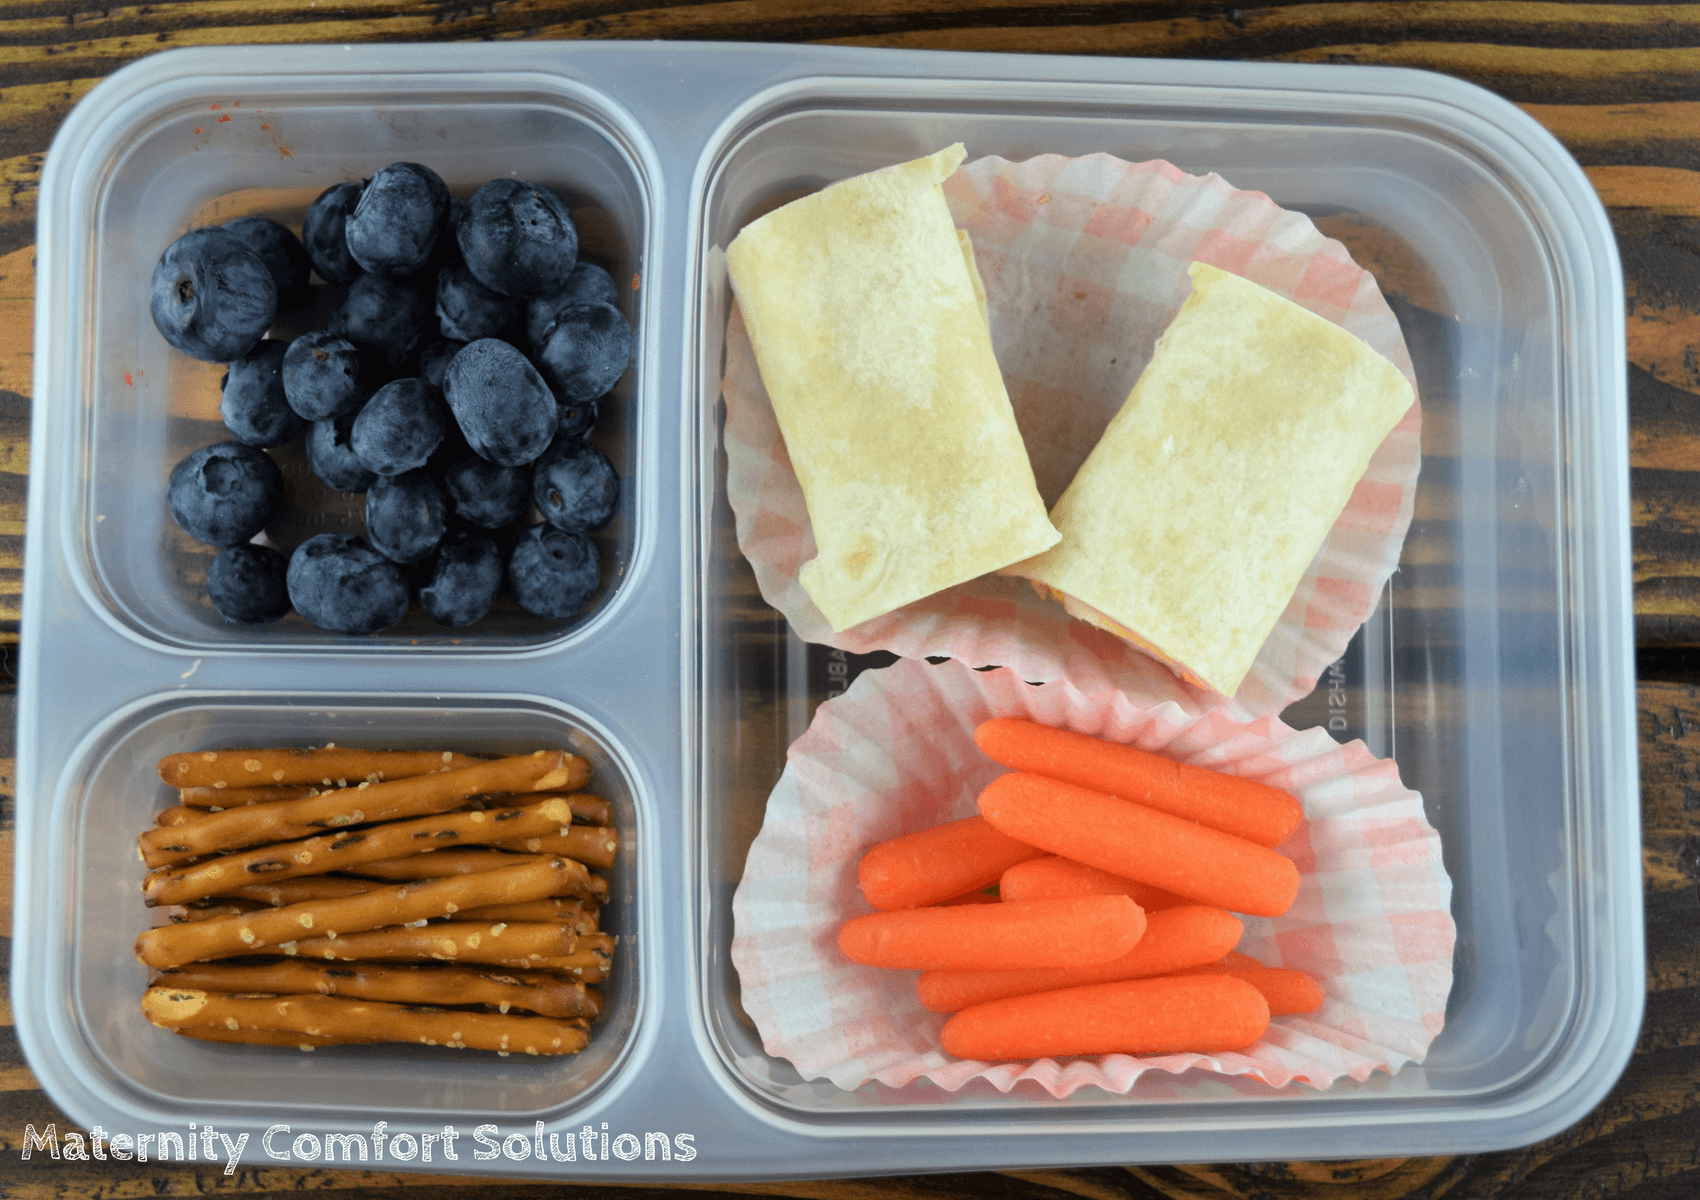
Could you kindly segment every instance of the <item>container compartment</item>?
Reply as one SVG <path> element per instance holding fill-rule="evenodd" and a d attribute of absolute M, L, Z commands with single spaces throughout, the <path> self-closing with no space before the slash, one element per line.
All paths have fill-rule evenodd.
<path fill-rule="evenodd" d="M 1042 84 L 977 90 L 973 83 L 886 79 L 775 88 L 707 153 L 700 201 L 699 406 L 714 420 L 730 291 L 712 247 L 723 248 L 752 218 L 834 181 L 964 141 L 970 157 L 1107 152 L 1131 161 L 1161 157 L 1194 174 L 1214 172 L 1309 215 L 1360 252 L 1359 262 L 1422 283 L 1424 309 L 1396 299 L 1424 401 L 1424 460 L 1415 517 L 1400 569 L 1374 616 L 1317 693 L 1293 706 L 1289 719 L 1398 758 L 1406 785 L 1420 791 L 1445 847 L 1460 938 L 1447 1025 L 1421 1066 L 1319 1092 L 1198 1076 L 1147 1075 L 1127 1098 L 1077 1093 L 1072 1106 L 1103 1105 L 1123 1118 L 1285 1123 L 1327 1112 L 1371 1120 L 1419 1113 L 1539 1079 L 1564 1059 L 1610 931 L 1592 922 L 1584 879 L 1588 854 L 1564 735 L 1576 701 L 1565 643 L 1578 619 L 1560 564 L 1573 538 L 1611 537 L 1574 506 L 1558 458 L 1574 383 L 1575 273 L 1545 211 L 1504 169 L 1417 105 L 1362 106 L 1331 96 L 1083 85 L 1069 94 Z M 865 664 L 826 646 L 806 646 L 750 609 L 756 590 L 723 501 L 724 455 L 710 462 L 717 498 L 703 540 L 709 551 L 704 643 L 710 687 L 705 794 L 708 947 L 704 962 L 707 1027 L 721 1060 L 755 1096 L 795 1117 L 889 1122 L 910 1109 L 1047 1122 L 1056 1106 L 1039 1088 L 865 1087 L 852 1094 L 799 1078 L 788 1062 L 767 1055 L 738 1001 L 738 979 L 729 959 L 732 895 L 787 747 L 804 729 L 814 708 Z M 728 649 L 753 643 L 778 649 L 773 658 Z"/>
<path fill-rule="evenodd" d="M 505 696 L 441 698 L 364 695 L 302 697 L 189 694 L 161 698 L 121 712 L 87 737 L 60 790 L 56 845 L 63 857 L 65 895 L 45 936 L 64 956 L 49 976 L 64 999 L 62 1048 L 84 1076 L 109 1091 L 191 1120 L 219 1113 L 278 1112 L 277 1120 L 323 1121 L 334 1117 L 433 1120 L 442 1115 L 546 1113 L 582 1102 L 609 1082 L 629 1054 L 646 975 L 637 890 L 646 824 L 627 757 L 580 716 L 552 701 Z M 144 872 L 133 841 L 176 796 L 158 777 L 155 765 L 164 754 L 186 749 L 321 745 L 330 740 L 343 746 L 512 753 L 551 748 L 572 749 L 594 765 L 590 792 L 610 801 L 621 842 L 602 927 L 622 937 L 589 1046 L 577 1055 L 533 1058 L 402 1044 L 299 1050 L 200 1043 L 151 1026 L 139 1010 L 149 971 L 135 960 L 131 942 L 154 921 L 138 892 Z"/>
<path fill-rule="evenodd" d="M 89 362 L 84 470 L 72 549 L 105 609 L 136 633 L 176 646 L 244 651 L 392 647 L 414 652 L 522 649 L 555 642 L 592 623 L 610 604 L 640 547 L 639 494 L 657 484 L 638 469 L 645 336 L 641 277 L 654 227 L 652 189 L 618 111 L 585 92 L 527 75 L 412 77 L 375 91 L 345 77 L 243 80 L 237 93 L 191 87 L 144 113 L 113 144 L 87 218 L 95 253 L 80 333 Z M 271 216 L 299 233 L 303 213 L 325 187 L 363 179 L 394 161 L 420 161 L 438 172 L 463 201 L 487 180 L 514 175 L 555 189 L 579 225 L 582 259 L 607 268 L 621 285 L 620 307 L 637 335 L 632 364 L 607 398 L 590 440 L 610 457 L 623 482 L 622 508 L 612 523 L 593 536 L 601 558 L 601 588 L 586 609 L 566 620 L 537 619 L 505 597 L 473 626 L 445 630 L 416 607 L 402 623 L 372 638 L 350 638 L 316 629 L 295 613 L 272 625 L 240 626 L 224 622 L 205 594 L 205 570 L 218 549 L 197 543 L 177 526 L 164 502 L 170 468 L 196 448 L 231 438 L 217 413 L 224 369 L 172 351 L 154 327 L 148 309 L 149 280 L 161 251 L 185 230 L 253 214 Z M 365 496 L 331 490 L 310 473 L 299 437 L 271 453 L 286 478 L 282 510 L 260 537 L 285 553 L 317 532 L 363 532 Z M 313 302 L 301 317 L 282 313 L 270 336 L 286 338 L 321 327 L 344 291 L 315 278 Z M 514 528 L 496 536 L 506 547 L 519 533 Z"/>

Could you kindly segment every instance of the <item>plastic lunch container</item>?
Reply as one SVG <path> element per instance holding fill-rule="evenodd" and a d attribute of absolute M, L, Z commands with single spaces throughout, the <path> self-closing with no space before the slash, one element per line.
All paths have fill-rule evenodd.
<path fill-rule="evenodd" d="M 181 50 L 144 59 L 101 84 L 67 118 L 44 169 L 40 205 L 35 396 L 19 706 L 13 1003 L 21 1045 L 44 1089 L 84 1129 L 186 1131 L 192 1121 L 251 1136 L 242 1165 L 268 1164 L 260 1139 L 304 1166 L 333 1133 L 458 1131 L 458 1163 L 385 1160 L 372 1166 L 619 1179 L 795 1177 L 1033 1165 L 1380 1156 L 1484 1150 L 1535 1141 L 1581 1117 L 1617 1078 L 1638 1033 L 1643 991 L 1621 284 L 1610 228 L 1582 173 L 1552 139 L 1510 104 L 1443 75 L 1376 69 L 719 45 L 505 44 Z M 1124 1097 L 1083 1091 L 1060 1103 L 1034 1089 L 833 1088 L 764 1053 L 729 962 L 732 893 L 788 744 L 866 662 L 797 641 L 757 598 L 721 492 L 717 397 L 728 290 L 717 252 L 755 214 L 832 181 L 959 141 L 975 156 L 1105 152 L 1219 174 L 1340 230 L 1370 231 L 1368 259 L 1400 306 L 1425 405 L 1423 479 L 1400 573 L 1349 652 L 1287 717 L 1394 756 L 1443 837 L 1460 937 L 1447 1023 L 1423 1065 L 1318 1092 L 1197 1075 L 1149 1078 Z M 618 279 L 634 276 L 635 361 L 600 434 L 625 479 L 625 509 L 602 546 L 612 566 L 593 611 L 554 626 L 503 619 L 453 638 L 412 626 L 362 640 L 323 635 L 293 620 L 251 636 L 220 625 L 184 582 L 194 563 L 164 515 L 164 476 L 186 448 L 216 439 L 203 407 L 207 370 L 170 354 L 145 315 L 146 282 L 160 250 L 184 227 L 254 210 L 293 219 L 322 188 L 401 158 L 433 165 L 459 195 L 508 173 L 559 187 L 589 220 Z M 506 749 L 566 742 L 592 755 L 626 843 L 609 924 L 622 938 L 606 1016 L 585 1054 L 557 1062 L 395 1046 L 317 1052 L 190 1044 L 147 1027 L 136 1007 L 146 977 L 128 947 L 145 920 L 132 838 L 167 799 L 150 766 L 162 751 L 264 741 Z M 584 1136 L 575 1162 L 470 1154 L 478 1125 Z"/>

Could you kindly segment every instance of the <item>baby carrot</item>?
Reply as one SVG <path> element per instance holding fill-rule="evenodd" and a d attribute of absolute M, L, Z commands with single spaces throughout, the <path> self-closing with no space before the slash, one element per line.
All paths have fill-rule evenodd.
<path fill-rule="evenodd" d="M 874 846 L 862 857 L 857 874 L 865 898 L 875 909 L 888 910 L 920 907 L 980 889 L 998 880 L 1007 867 L 1041 855 L 1041 851 L 995 830 L 982 817 L 974 816 L 892 839 Z"/>
<path fill-rule="evenodd" d="M 854 962 L 880 967 L 969 969 L 1018 962 L 1037 966 L 1106 961 L 1125 953 L 1139 941 L 1147 925 L 1142 910 L 1125 896 L 1093 896 L 1022 904 L 976 904 L 900 910 L 855 917 L 840 929 L 839 949 Z"/>
<path fill-rule="evenodd" d="M 1250 966 L 1224 960 L 1170 973 L 1176 975 L 1225 975 L 1251 983 L 1264 996 L 1272 1016 L 1314 1012 L 1320 1008 L 1325 998 L 1324 990 L 1311 976 L 1295 970 L 1268 967 L 1250 960 Z"/>
<path fill-rule="evenodd" d="M 1047 967 L 1018 965 L 1017 954 L 1005 951 L 994 969 L 937 969 L 924 971 L 916 985 L 921 1004 L 933 1011 L 953 1012 L 996 999 L 1078 986 L 1168 974 L 1217 960 L 1239 940 L 1244 927 L 1238 919 L 1218 908 L 1188 905 L 1147 914 L 1143 938 L 1125 953 L 1107 961 Z"/>
<path fill-rule="evenodd" d="M 1187 1052 L 1210 1053 L 1248 1048 L 1261 1037 L 1269 1021 L 1269 1008 L 1257 989 L 1241 980 L 1223 976 L 1169 977 L 1079 987 L 989 1002 L 958 1013 L 945 1024 L 941 1037 L 945 1051 L 962 1059 L 987 1061 L 1111 1053 L 1144 1054 Z"/>
<path fill-rule="evenodd" d="M 1261 916 L 1281 916 L 1298 895 L 1299 875 L 1293 862 L 1270 848 L 1116 797 L 1034 774 L 1012 773 L 999 777 L 981 793 L 978 802 L 982 815 L 999 831 L 1053 853 L 1178 894 L 1194 901 Z"/>
<path fill-rule="evenodd" d="M 976 744 L 992 759 L 1015 770 L 1039 774 L 1139 803 L 1272 848 L 1290 836 L 1303 818 L 1302 804 L 1288 793 L 1256 781 L 1184 763 L 1140 749 L 1015 718 L 998 718 L 982 723 L 976 730 Z"/>
<path fill-rule="evenodd" d="M 1000 880 L 999 894 L 1002 899 L 1009 902 L 1095 894 L 1126 894 L 1148 912 L 1190 903 L 1185 899 L 1162 889 L 1057 856 L 1047 856 L 1020 863 L 1006 870 Z"/>

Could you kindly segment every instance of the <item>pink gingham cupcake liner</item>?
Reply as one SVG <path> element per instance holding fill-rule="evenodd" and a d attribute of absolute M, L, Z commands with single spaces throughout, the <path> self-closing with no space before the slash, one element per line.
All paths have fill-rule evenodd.
<path fill-rule="evenodd" d="M 732 960 L 740 975 L 743 1002 L 768 1053 L 791 1061 L 803 1076 L 853 1090 L 873 1080 L 897 1088 L 923 1079 L 952 1092 L 980 1078 L 1005 1092 L 1028 1080 L 1060 1099 L 1088 1085 L 1123 1095 L 1150 1072 L 1160 1081 L 1196 1069 L 1255 1079 L 1274 1087 L 1301 1084 L 1320 1088 L 1420 1061 L 1443 1024 L 1456 934 L 1438 835 L 1425 816 L 1420 795 L 1402 786 L 1394 762 L 1375 758 L 1360 741 L 1340 746 L 1322 730 L 1295 731 L 1271 715 L 1241 721 L 1222 709 L 1194 715 L 1170 699 L 1146 703 L 1113 689 L 1086 691 L 1067 681 L 1031 685 L 1013 671 L 901 660 L 890 668 L 864 672 L 844 695 L 821 706 L 808 730 L 791 748 L 734 898 Z M 1283 917 L 1247 918 L 1239 949 L 1267 964 L 1305 971 L 1321 983 L 1327 998 L 1317 1013 L 1276 1017 L 1259 1043 L 1239 1053 L 1100 1056 L 992 1064 L 954 1059 L 939 1048 L 945 1016 L 923 1009 L 915 994 L 916 973 L 853 964 L 837 950 L 837 930 L 851 917 L 871 911 L 856 883 L 859 858 L 875 843 L 976 813 L 975 796 L 1004 770 L 977 750 L 972 732 L 984 719 L 1015 716 L 1147 749 L 1282 788 L 1302 800 L 1307 822 L 1279 850 L 1294 859 L 1302 875 L 1298 899 Z"/>
<path fill-rule="evenodd" d="M 1304 215 L 1282 210 L 1261 193 L 1236 190 L 1218 176 L 1189 176 L 1166 162 L 1130 163 L 1102 154 L 1078 158 L 1043 156 L 1016 164 L 993 156 L 967 164 L 943 185 L 954 219 L 971 237 L 987 293 L 994 347 L 1044 502 L 1054 503 L 1126 397 L 1160 335 L 1188 293 L 1187 263 L 1200 260 L 1252 279 L 1356 334 L 1416 383 L 1398 323 L 1372 278 Z M 885 650 L 907 658 L 946 656 L 972 665 L 1005 664 L 1035 682 L 1068 678 L 1090 669 L 1129 693 L 1168 698 L 1194 714 L 1224 703 L 1221 696 L 1190 684 L 1107 632 L 1073 619 L 1021 579 L 988 574 L 836 634 L 800 586 L 797 572 L 816 552 L 808 515 L 736 307 L 729 317 L 722 393 L 726 404 L 727 490 L 740 547 L 753 566 L 760 590 L 803 639 L 858 653 Z M 1278 711 L 1310 691 L 1374 609 L 1397 562 L 1413 509 L 1420 458 L 1420 406 L 1415 404 L 1378 451 L 1235 696 L 1231 710 L 1244 718 Z"/>

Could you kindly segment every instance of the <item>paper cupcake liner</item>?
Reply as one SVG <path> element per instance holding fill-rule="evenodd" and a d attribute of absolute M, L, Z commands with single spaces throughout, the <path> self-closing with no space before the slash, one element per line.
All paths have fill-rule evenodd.
<path fill-rule="evenodd" d="M 1424 816 L 1421 796 L 1401 786 L 1394 762 L 1376 759 L 1360 741 L 1342 746 L 1320 730 L 1297 732 L 1272 715 L 1240 722 L 1221 710 L 1194 716 L 1172 701 L 1138 702 L 1115 690 L 1083 691 L 1065 680 L 1034 686 L 1012 671 L 902 660 L 887 669 L 864 672 L 843 696 L 822 705 L 806 733 L 792 746 L 735 896 L 732 959 L 741 979 L 743 1001 L 768 1053 L 791 1061 L 803 1076 L 853 1090 L 870 1081 L 898 1087 L 923 1079 L 952 1091 L 981 1078 L 1004 1092 L 1029 1079 L 1060 1099 L 1087 1085 L 1125 1095 L 1146 1072 L 1178 1073 L 1196 1068 L 1284 1085 L 1328 1086 L 1344 1076 L 1358 1081 L 1421 1059 L 1441 1027 L 1451 983 L 1455 930 L 1438 835 Z M 837 931 L 848 918 L 871 911 L 856 883 L 859 858 L 877 842 L 974 814 L 977 793 L 1004 771 L 974 746 L 975 725 L 1000 716 L 1018 716 L 1154 751 L 1280 787 L 1302 800 L 1307 823 L 1280 848 L 1300 867 L 1297 902 L 1280 918 L 1247 917 L 1239 949 L 1267 964 L 1302 970 L 1322 983 L 1327 998 L 1318 1013 L 1274 1018 L 1264 1039 L 1243 1053 L 1110 1056 L 993 1064 L 951 1058 L 938 1047 L 945 1016 L 923 1009 L 915 993 L 916 972 L 872 968 L 851 962 L 837 950 Z"/>
<path fill-rule="evenodd" d="M 1042 156 L 1019 164 L 993 157 L 967 164 L 944 184 L 954 220 L 971 235 L 987 292 L 994 346 L 1044 501 L 1053 505 L 1121 405 L 1190 287 L 1184 267 L 1196 259 L 1247 277 L 1353 332 L 1416 383 L 1399 326 L 1371 276 L 1303 215 L 1282 210 L 1262 193 L 1235 190 L 1218 176 L 1190 177 L 1166 162 L 1130 164 L 1105 154 L 1081 158 Z M 985 575 L 836 634 L 799 584 L 798 571 L 816 552 L 808 515 L 736 306 L 727 327 L 725 375 L 727 487 L 740 547 L 753 566 L 761 593 L 804 639 L 857 653 L 885 650 L 909 658 L 948 656 L 974 665 L 1009 665 L 1031 681 L 1090 677 L 1126 691 L 1171 699 L 1191 713 L 1222 704 L 1221 696 L 1188 683 L 1116 637 L 1071 618 L 1022 579 Z M 1420 406 L 1415 404 L 1379 449 L 1233 700 L 1242 718 L 1275 712 L 1309 692 L 1374 609 L 1397 562 L 1413 508 L 1420 457 Z"/>

